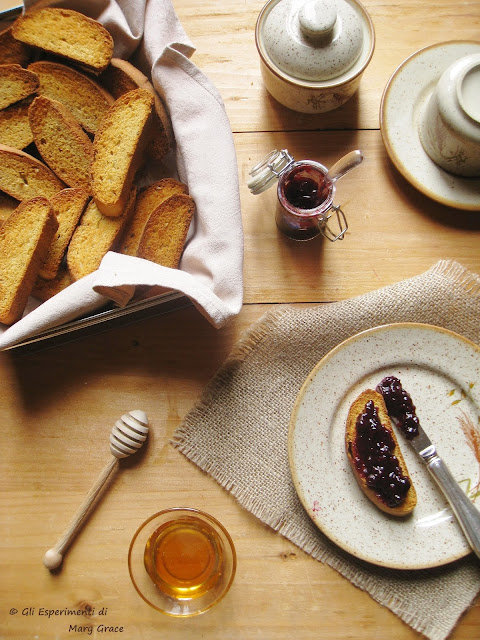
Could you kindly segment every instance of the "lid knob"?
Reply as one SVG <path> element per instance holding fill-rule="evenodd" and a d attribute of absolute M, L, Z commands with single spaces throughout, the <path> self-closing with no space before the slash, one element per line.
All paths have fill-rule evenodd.
<path fill-rule="evenodd" d="M 275 71 L 288 76 L 296 81 L 317 83 L 335 80 L 348 73 L 361 57 L 368 30 L 361 10 L 357 7 L 356 0 L 270 0 L 258 21 L 258 42 L 260 50 Z"/>
<path fill-rule="evenodd" d="M 298 16 L 299 22 L 302 33 L 306 36 L 312 38 L 323 38 L 331 34 L 337 20 L 337 12 L 334 4 L 320 0 L 310 0 L 301 7 Z"/>

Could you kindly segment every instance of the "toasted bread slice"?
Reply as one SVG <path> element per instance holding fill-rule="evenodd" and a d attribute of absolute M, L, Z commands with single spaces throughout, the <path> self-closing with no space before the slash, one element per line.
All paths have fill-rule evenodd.
<path fill-rule="evenodd" d="M 89 195 L 87 190 L 79 188 L 69 188 L 61 191 L 53 196 L 50 200 L 54 210 L 59 226 L 54 238 L 51 243 L 44 263 L 39 273 L 40 277 L 46 280 L 52 280 L 56 278 L 63 258 L 69 243 L 88 201 Z"/>
<path fill-rule="evenodd" d="M 115 250 L 124 228 L 133 212 L 135 201 L 136 191 L 133 187 L 126 207 L 121 216 L 113 217 L 104 216 L 99 210 L 94 200 L 89 202 L 80 222 L 75 231 L 69 245 L 67 252 L 67 266 L 72 280 L 76 281 L 98 269 L 102 259 L 108 251 Z"/>
<path fill-rule="evenodd" d="M 170 197 L 157 207 L 151 215 L 147 223 L 138 248 L 138 256 L 164 266 L 172 268 L 177 268 L 181 257 L 190 224 L 196 209 L 194 201 L 188 194 L 178 194 Z"/>
<path fill-rule="evenodd" d="M 61 180 L 71 187 L 83 187 L 89 189 L 90 185 L 90 169 L 93 151 L 93 145 L 90 139 L 68 108 L 59 102 L 43 96 L 38 96 L 32 103 L 29 109 L 29 119 L 31 128 L 36 146 L 43 159 Z"/>
<path fill-rule="evenodd" d="M 4 64 L 18 64 L 24 67 L 27 65 L 31 57 L 32 50 L 29 46 L 17 40 L 13 37 L 11 27 L 8 27 L 0 32 L 0 61 Z"/>
<path fill-rule="evenodd" d="M 17 64 L 0 64 L 0 109 L 3 109 L 35 93 L 39 85 L 39 80 L 35 73 L 31 72 Z"/>
<path fill-rule="evenodd" d="M 72 280 L 66 266 L 62 264 L 55 278 L 47 281 L 40 276 L 37 277 L 31 295 L 43 302 L 58 294 L 60 292 L 72 284 Z"/>
<path fill-rule="evenodd" d="M 76 11 L 66 9 L 50 7 L 29 11 L 15 21 L 12 27 L 12 34 L 14 38 L 28 45 L 39 48 L 46 52 L 60 56 L 95 73 L 99 73 L 107 67 L 113 54 L 113 39 L 107 30 L 98 22 Z"/>
<path fill-rule="evenodd" d="M 133 256 L 137 255 L 139 244 L 149 217 L 159 205 L 174 194 L 183 194 L 187 193 L 187 189 L 186 185 L 173 178 L 164 178 L 142 189 L 137 196 L 134 213 L 126 227 L 123 237 L 120 250 L 122 253 Z"/>
<path fill-rule="evenodd" d="M 144 161 L 144 151 L 148 139 L 152 116 L 154 99 L 151 93 L 142 89 L 137 89 L 122 96 L 114 103 L 107 113 L 96 134 L 94 141 L 91 174 L 92 193 L 99 210 L 106 216 L 118 216 L 124 211 L 131 189 L 136 172 Z"/>
<path fill-rule="evenodd" d="M 367 497 L 381 510 L 391 515 L 398 516 L 404 516 L 412 512 L 417 502 L 416 492 L 409 474 L 381 394 L 368 388 L 352 403 L 348 415 L 345 434 L 346 453 L 356 479 L 360 487 Z M 368 419 L 373 420 L 381 430 L 381 425 L 388 433 L 376 432 L 382 434 L 377 438 L 390 447 L 388 458 L 394 456 L 398 462 L 392 461 L 392 470 L 396 467 L 399 475 L 406 479 L 406 484 L 403 480 L 398 492 L 396 488 L 389 487 L 390 480 L 383 477 L 372 484 L 368 476 L 372 471 L 374 462 L 369 462 L 367 458 L 370 450 L 369 441 L 376 439 L 371 424 Z M 358 418 L 363 415 L 369 415 L 363 430 Z M 366 432 L 366 441 L 361 439 Z M 372 407 L 376 410 L 376 414 L 372 414 Z M 377 461 L 379 467 L 385 464 Z"/>
<path fill-rule="evenodd" d="M 128 61 L 113 57 L 110 64 L 100 77 L 100 81 L 107 90 L 117 99 L 122 95 L 137 88 L 141 88 L 150 91 L 155 98 L 154 107 L 154 115 L 151 136 L 146 151 L 154 160 L 162 160 L 172 147 L 174 138 L 170 118 L 162 101 L 157 94 L 148 78 Z"/>
<path fill-rule="evenodd" d="M 37 197 L 20 204 L 0 229 L 0 322 L 10 325 L 17 321 L 22 315 L 38 274 L 58 225 L 50 202 L 45 197 Z"/>
<path fill-rule="evenodd" d="M 30 125 L 28 114 L 28 110 L 31 103 L 32 99 L 28 97 L 7 107 L 0 111 L 0 143 L 18 149 L 24 149 L 30 145 L 33 141 L 33 136 Z"/>
<path fill-rule="evenodd" d="M 4 193 L 0 191 L 0 227 L 19 205 L 19 201 Z"/>
<path fill-rule="evenodd" d="M 21 201 L 37 196 L 44 196 L 48 198 L 63 189 L 65 185 L 46 165 L 27 153 L 9 146 L 0 144 L 0 190 Z"/>
<path fill-rule="evenodd" d="M 84 129 L 90 133 L 95 133 L 101 121 L 114 101 L 113 97 L 91 78 L 77 70 L 60 63 L 49 61 L 38 61 L 29 65 L 28 69 L 36 74 L 39 80 L 38 94 L 57 101 L 65 105 L 72 113 Z"/>

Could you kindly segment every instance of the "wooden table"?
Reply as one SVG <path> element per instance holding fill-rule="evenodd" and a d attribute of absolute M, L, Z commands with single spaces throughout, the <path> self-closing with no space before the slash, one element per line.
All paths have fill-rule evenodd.
<path fill-rule="evenodd" d="M 192 59 L 220 90 L 231 122 L 237 152 L 245 238 L 244 305 L 240 314 L 223 330 L 215 330 L 191 307 L 25 357 L 15 351 L 0 354 L 2 442 L 0 633 L 1 638 L 63 639 L 88 635 L 68 631 L 69 623 L 60 613 L 40 616 L 40 610 L 95 606 L 95 617 L 80 622 L 124 628 L 95 637 L 141 639 L 282 639 L 341 638 L 407 640 L 419 635 L 333 570 L 312 559 L 243 510 L 228 493 L 171 447 L 169 439 L 245 328 L 278 303 L 321 303 L 345 299 L 417 274 L 443 258 L 454 259 L 480 274 L 480 214 L 451 210 L 424 197 L 400 176 L 387 156 L 379 129 L 379 107 L 383 89 L 392 73 L 406 57 L 427 45 L 453 39 L 479 39 L 480 1 L 436 0 L 435 5 L 417 0 L 395 1 L 364 0 L 376 28 L 376 51 L 356 96 L 337 111 L 317 116 L 298 115 L 280 106 L 266 93 L 261 80 L 253 30 L 264 0 L 174 0 L 175 9 L 197 50 Z M 226 524 L 238 551 L 238 572 L 230 593 L 217 608 L 200 617 L 181 621 L 158 614 L 139 599 L 129 580 L 125 557 L 132 534 L 145 518 L 164 508 L 181 505 L 204 509 Z M 365 151 L 365 164 L 339 183 L 340 196 L 349 214 L 350 229 L 343 243 L 293 243 L 277 233 L 273 217 L 274 192 L 253 197 L 245 186 L 249 168 L 273 148 L 287 147 L 298 158 L 316 157 L 328 166 L 346 152 L 357 147 Z M 54 544 L 109 457 L 107 438 L 112 425 L 125 409 L 144 408 L 152 421 L 152 436 L 145 452 L 122 467 L 67 554 L 62 570 L 51 575 L 42 564 L 43 552 Z M 480 605 L 478 601 L 460 621 L 451 640 L 478 639 L 480 624 Z"/>

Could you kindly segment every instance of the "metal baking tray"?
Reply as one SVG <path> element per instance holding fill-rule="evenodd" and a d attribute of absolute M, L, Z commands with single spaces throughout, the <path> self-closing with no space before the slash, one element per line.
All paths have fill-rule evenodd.
<path fill-rule="evenodd" d="M 30 337 L 21 342 L 6 348 L 2 351 L 20 350 L 23 354 L 50 348 L 118 327 L 138 322 L 147 318 L 165 314 L 192 305 L 190 299 L 178 291 L 171 291 L 160 295 L 130 303 L 124 308 L 112 307 L 113 303 L 98 312 L 55 327 Z"/>
<path fill-rule="evenodd" d="M 12 20 L 18 15 L 22 13 L 23 9 L 23 3 L 19 3 L 14 1 L 0 0 L 0 20 Z"/>

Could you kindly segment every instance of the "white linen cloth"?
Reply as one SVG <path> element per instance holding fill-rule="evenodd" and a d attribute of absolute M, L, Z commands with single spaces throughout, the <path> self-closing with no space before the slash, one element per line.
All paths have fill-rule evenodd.
<path fill-rule="evenodd" d="M 175 139 L 175 149 L 160 167 L 147 167 L 153 177 L 176 176 L 188 186 L 189 192 L 196 202 L 197 212 L 191 227 L 179 269 L 169 269 L 141 259 L 109 252 L 96 272 L 80 280 L 34 309 L 30 305 L 22 319 L 10 327 L 0 326 L 0 350 L 10 346 L 49 328 L 94 311 L 111 299 L 121 306 L 126 305 L 135 291 L 135 285 L 156 285 L 177 290 L 186 295 L 215 327 L 220 327 L 231 317 L 240 311 L 243 297 L 243 240 L 236 156 L 230 124 L 221 98 L 216 89 L 189 59 L 195 50 L 176 15 L 170 0 L 65 0 L 61 2 L 38 2 L 26 0 L 25 7 L 52 5 L 77 10 L 103 23 L 115 39 L 114 56 L 132 61 L 149 78 L 166 105 L 170 115 Z"/>

